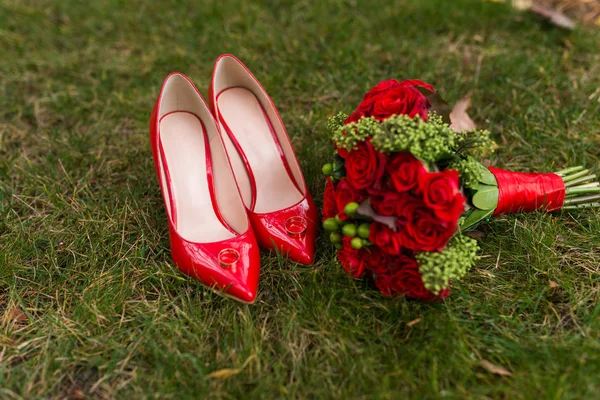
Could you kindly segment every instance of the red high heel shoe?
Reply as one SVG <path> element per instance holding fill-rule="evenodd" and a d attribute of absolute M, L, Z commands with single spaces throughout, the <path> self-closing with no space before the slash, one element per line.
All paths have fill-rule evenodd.
<path fill-rule="evenodd" d="M 235 177 L 259 244 L 267 248 L 276 248 L 289 255 L 290 259 L 305 264 L 311 264 L 314 260 L 315 243 L 318 218 L 316 209 L 305 182 L 299 164 L 280 116 L 270 97 L 252 74 L 238 59 L 231 55 L 222 55 L 216 60 L 209 93 L 215 115 L 221 125 L 222 135 Z"/>
<path fill-rule="evenodd" d="M 172 73 L 165 79 L 150 119 L 150 140 L 157 174 L 165 203 L 168 218 L 172 259 L 182 272 L 199 280 L 208 286 L 245 303 L 252 303 L 256 296 L 260 268 L 259 249 L 231 169 L 216 121 L 193 83 L 184 74 Z"/>

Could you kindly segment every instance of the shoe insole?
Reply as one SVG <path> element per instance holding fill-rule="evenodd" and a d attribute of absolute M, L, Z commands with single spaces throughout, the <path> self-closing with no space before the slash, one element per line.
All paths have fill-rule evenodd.
<path fill-rule="evenodd" d="M 301 201 L 304 197 L 294 183 L 283 162 L 278 145 L 275 141 L 276 134 L 272 130 L 272 125 L 255 95 L 246 88 L 228 88 L 221 92 L 217 99 L 220 115 L 237 141 L 249 164 L 255 180 L 256 190 L 256 199 L 253 211 L 257 213 L 267 213 L 287 208 Z M 243 171 L 236 171 L 236 179 L 245 179 L 246 175 Z"/>
<path fill-rule="evenodd" d="M 233 233 L 223 225 L 215 213 L 209 190 L 207 170 L 206 140 L 204 127 L 196 115 L 185 112 L 176 112 L 166 115 L 160 122 L 160 137 L 171 182 L 170 187 L 175 207 L 177 232 L 186 240 L 198 243 L 206 243 L 220 241 L 234 237 Z"/>

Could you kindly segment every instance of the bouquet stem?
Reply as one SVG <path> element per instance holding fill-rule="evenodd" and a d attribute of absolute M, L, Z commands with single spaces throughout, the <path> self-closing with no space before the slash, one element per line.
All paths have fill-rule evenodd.
<path fill-rule="evenodd" d="M 597 178 L 596 174 L 591 174 L 590 171 L 582 166 L 576 166 L 557 172 L 556 175 L 560 176 L 565 184 L 565 197 L 563 209 L 569 209 L 591 207 L 596 207 L 600 198 L 600 183 L 592 181 Z"/>
<path fill-rule="evenodd" d="M 566 205 L 561 209 L 566 210 L 573 210 L 589 208 L 600 208 L 600 203 L 587 203 L 585 204 L 572 204 Z"/>
<path fill-rule="evenodd" d="M 600 204 L 600 183 L 592 181 L 598 177 L 582 166 L 575 166 L 553 173 L 520 173 L 503 170 L 491 167 L 489 169 L 496 177 L 499 191 L 498 206 L 494 212 L 495 216 L 508 213 L 541 209 L 548 211 L 557 211 L 563 209 L 575 209 L 587 207 L 594 207 Z"/>

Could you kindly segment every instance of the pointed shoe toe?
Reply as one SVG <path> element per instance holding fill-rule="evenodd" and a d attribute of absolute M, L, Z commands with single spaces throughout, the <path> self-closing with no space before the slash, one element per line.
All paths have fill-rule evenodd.
<path fill-rule="evenodd" d="M 181 238 L 176 231 L 171 230 L 171 252 L 173 261 L 183 273 L 201 282 L 212 289 L 225 295 L 245 303 L 253 303 L 257 294 L 259 278 L 258 271 L 260 267 L 260 251 L 252 229 L 248 229 L 248 231 L 238 237 L 214 243 L 194 243 Z"/>
<path fill-rule="evenodd" d="M 309 265 L 314 262 L 316 236 L 318 231 L 318 217 L 314 204 L 309 196 L 294 206 L 275 212 L 263 214 L 250 212 L 249 216 L 260 247 L 276 250 L 287 255 L 290 259 L 299 263 Z"/>

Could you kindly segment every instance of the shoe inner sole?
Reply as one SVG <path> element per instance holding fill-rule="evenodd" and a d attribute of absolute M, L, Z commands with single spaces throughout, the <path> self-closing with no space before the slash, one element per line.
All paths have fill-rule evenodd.
<path fill-rule="evenodd" d="M 282 159 L 279 146 L 275 141 L 276 135 L 269 120 L 256 96 L 250 90 L 235 87 L 224 90 L 217 97 L 218 107 L 222 120 L 238 143 L 247 160 L 255 180 L 256 188 L 256 199 L 253 211 L 257 213 L 267 213 L 287 208 L 301 201 L 305 197 L 297 188 L 286 168 Z M 240 164 L 234 164 L 236 179 L 249 179 L 245 171 L 240 171 Z M 249 199 L 251 195 L 245 194 L 244 198 Z M 251 187 L 248 185 L 239 185 L 243 187 Z M 246 204 L 248 208 L 251 204 Z"/>
<path fill-rule="evenodd" d="M 160 137 L 171 181 L 170 185 L 176 211 L 176 228 L 181 237 L 189 241 L 199 243 L 207 243 L 225 240 L 235 236 L 219 219 L 214 209 L 209 190 L 209 185 L 207 171 L 207 157 L 206 146 L 208 146 L 205 129 L 199 118 L 188 112 L 176 112 L 166 115 L 160 122 Z"/>

